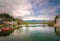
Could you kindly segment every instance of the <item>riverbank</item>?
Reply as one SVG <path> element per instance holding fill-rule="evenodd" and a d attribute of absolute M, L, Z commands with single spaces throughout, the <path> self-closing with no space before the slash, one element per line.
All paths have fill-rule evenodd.
<path fill-rule="evenodd" d="M 50 21 L 44 22 L 28 22 L 26 21 L 25 23 L 25 21 L 22 23 L 26 25 L 31 24 L 47 24 L 49 26 L 54 26 L 54 21 Z"/>

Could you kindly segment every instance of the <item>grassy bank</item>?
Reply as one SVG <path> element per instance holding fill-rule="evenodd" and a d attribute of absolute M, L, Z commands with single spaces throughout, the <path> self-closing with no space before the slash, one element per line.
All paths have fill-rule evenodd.
<path fill-rule="evenodd" d="M 48 24 L 48 22 L 25 22 L 24 20 L 23 24 Z"/>
<path fill-rule="evenodd" d="M 25 22 L 25 21 L 22 23 L 26 25 L 31 24 L 48 24 L 48 26 L 53 26 L 54 25 L 54 21 L 42 22 Z"/>

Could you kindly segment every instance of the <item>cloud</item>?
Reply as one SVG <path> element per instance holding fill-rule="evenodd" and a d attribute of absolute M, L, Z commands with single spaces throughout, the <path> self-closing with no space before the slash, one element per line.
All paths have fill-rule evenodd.
<path fill-rule="evenodd" d="M 58 0 L 56 5 L 52 5 L 52 4 L 55 4 L 54 0 L 53 0 L 53 2 L 52 2 L 52 0 L 50 1 L 49 0 L 0 0 L 0 14 L 1 12 L 6 12 L 6 13 L 9 13 L 11 15 L 15 17 L 22 17 L 23 20 L 32 20 L 35 19 L 35 20 L 50 20 L 51 19 L 51 20 L 54 19 L 54 17 L 58 14 L 56 11 L 58 7 L 59 8 L 60 7 L 58 1 Z M 51 4 L 51 2 L 53 3 Z M 54 2 L 54 3 L 53 2 Z"/>
<path fill-rule="evenodd" d="M 30 15 L 31 14 L 31 10 L 32 6 L 31 5 L 28 1 L 29 0 L 23 0 L 23 3 L 17 7 L 17 9 L 13 12 L 15 17 L 17 16 L 15 15 L 19 16 L 23 16 Z M 26 2 L 25 3 L 25 1 L 26 1 Z"/>
<path fill-rule="evenodd" d="M 42 15 L 38 16 L 31 16 L 23 17 L 23 20 L 53 20 L 54 19 L 53 16 L 50 16 L 50 17 L 46 15 Z M 54 17 L 55 17 L 55 16 L 54 15 Z"/>
<path fill-rule="evenodd" d="M 33 10 L 34 14 L 35 17 L 37 17 L 37 19 L 41 19 L 42 18 L 42 19 L 45 19 L 45 20 L 53 20 L 58 13 L 56 12 L 57 8 L 59 8 L 59 5 L 54 6 L 50 5 L 51 3 L 50 4 L 48 0 L 35 0 L 33 1 L 31 0 L 32 1 L 31 4 L 32 4 L 32 6 L 33 7 L 32 10 Z M 41 18 L 39 18 L 40 16 Z M 42 17 L 41 16 L 42 16 Z"/>
<path fill-rule="evenodd" d="M 29 15 L 31 14 L 30 10 L 32 7 L 30 3 L 29 4 L 28 0 L 0 0 L 0 12 L 6 12 L 12 15 L 12 13 L 14 17 L 22 16 Z"/>

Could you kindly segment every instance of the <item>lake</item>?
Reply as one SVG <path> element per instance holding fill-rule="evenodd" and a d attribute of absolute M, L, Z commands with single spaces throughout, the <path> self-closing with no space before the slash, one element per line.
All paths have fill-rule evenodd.
<path fill-rule="evenodd" d="M 35 24 L 36 25 L 30 24 L 30 26 L 26 26 L 28 27 L 24 26 L 22 28 L 15 30 L 11 33 L 8 35 L 4 36 L 0 36 L 0 41 L 60 41 L 60 37 L 57 33 L 56 35 L 56 31 L 54 27 L 49 27 L 46 25 L 39 25 L 38 23 L 38 26 Z"/>

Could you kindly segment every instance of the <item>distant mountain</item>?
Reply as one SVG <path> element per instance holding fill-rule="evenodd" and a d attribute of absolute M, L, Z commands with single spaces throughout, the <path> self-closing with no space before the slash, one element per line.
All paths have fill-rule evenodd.
<path fill-rule="evenodd" d="M 25 20 L 25 22 L 48 22 L 50 20 Z"/>

